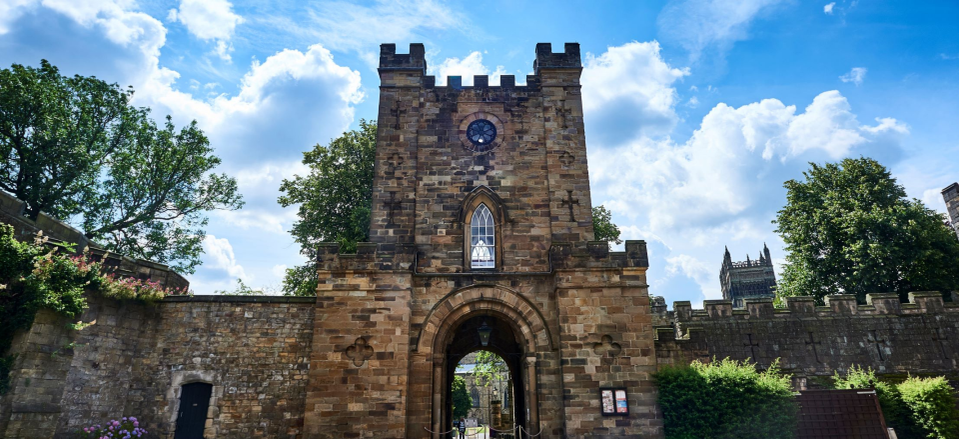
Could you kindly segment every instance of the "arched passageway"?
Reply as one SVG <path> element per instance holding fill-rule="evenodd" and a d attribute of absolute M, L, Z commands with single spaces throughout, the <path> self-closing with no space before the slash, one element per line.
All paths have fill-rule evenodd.
<path fill-rule="evenodd" d="M 510 402 L 515 424 L 534 434 L 540 431 L 538 397 L 537 357 L 552 350 L 552 340 L 544 319 L 534 305 L 517 293 L 501 286 L 484 285 L 469 287 L 452 292 L 437 303 L 427 317 L 419 336 L 417 346 L 418 354 L 428 359 L 432 373 L 427 382 L 431 382 L 432 393 L 429 403 L 429 431 L 446 433 L 452 426 L 452 404 L 450 390 L 456 366 L 465 355 L 480 349 L 490 350 L 504 359 L 510 371 L 513 389 Z M 487 346 L 482 345 L 478 330 L 485 322 L 491 330 Z M 422 382 L 416 371 L 425 369 L 414 366 L 412 380 Z M 434 432 L 433 439 L 439 439 L 443 436 Z"/>
<path fill-rule="evenodd" d="M 463 321 L 455 330 L 446 350 L 445 381 L 451 384 L 458 364 L 466 355 L 481 350 L 492 352 L 503 360 L 508 371 L 509 393 L 499 395 L 502 401 L 509 405 L 502 408 L 508 415 L 509 421 L 502 425 L 492 424 L 495 414 L 491 412 L 486 421 L 498 428 L 511 430 L 513 425 L 519 425 L 529 429 L 526 417 L 526 398 L 522 390 L 526 389 L 523 378 L 525 353 L 523 345 L 519 343 L 511 325 L 495 315 L 478 313 Z M 453 408 L 452 385 L 447 385 L 442 419 L 445 432 L 451 429 L 454 421 Z M 489 337 L 483 337 L 484 333 Z"/>

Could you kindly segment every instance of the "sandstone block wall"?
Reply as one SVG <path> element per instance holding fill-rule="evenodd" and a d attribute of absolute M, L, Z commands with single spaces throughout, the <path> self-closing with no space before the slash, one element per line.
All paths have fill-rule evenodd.
<path fill-rule="evenodd" d="M 410 278 L 409 273 L 355 269 L 341 272 L 321 279 L 316 305 L 316 318 L 312 330 L 313 343 L 310 358 L 311 368 L 305 403 L 305 434 L 309 438 L 405 437 L 408 374 Z M 363 262 L 369 255 L 344 258 L 361 265 L 374 262 Z"/>
<path fill-rule="evenodd" d="M 411 44 L 409 54 L 396 54 L 395 45 L 382 45 L 379 70 L 381 82 L 377 149 L 370 240 L 377 243 L 417 244 L 419 271 L 442 273 L 471 271 L 465 260 L 464 203 L 471 192 L 483 186 L 490 189 L 502 206 L 490 206 L 497 220 L 502 260 L 497 261 L 500 272 L 547 272 L 550 241 L 587 241 L 593 237 L 579 75 L 581 70 L 578 44 L 568 44 L 563 53 L 552 53 L 550 44 L 538 44 L 534 75 L 527 77 L 527 85 L 516 85 L 513 75 L 503 75 L 500 86 L 489 86 L 487 76 L 476 76 L 473 86 L 464 86 L 458 77 L 449 78 L 446 86 L 436 86 L 435 77 L 427 76 L 423 45 Z M 464 134 L 470 122 L 485 118 L 498 127 L 491 151 L 474 152 Z"/>
<path fill-rule="evenodd" d="M 607 245 L 556 250 L 557 265 L 564 267 L 557 270 L 557 309 L 559 317 L 561 366 L 565 405 L 565 437 L 626 438 L 662 438 L 662 418 L 657 406 L 652 376 L 657 367 L 652 335 L 652 319 L 645 273 L 648 265 L 645 244 L 640 241 L 627 241 L 626 252 L 610 253 Z M 624 387 L 627 391 L 630 412 L 628 416 L 602 416 L 599 397 L 601 387 Z M 602 265 L 620 267 L 616 269 L 603 268 Z"/>
<path fill-rule="evenodd" d="M 90 324 L 77 332 L 67 326 L 73 322 L 48 310 L 42 310 L 30 330 L 17 335 L 12 353 L 19 354 L 12 375 L 13 387 L 0 401 L 0 436 L 7 438 L 74 437 L 81 428 L 125 416 L 136 416 L 155 437 L 173 437 L 180 385 L 197 381 L 212 383 L 214 391 L 207 423 L 207 437 L 301 437 L 313 326 L 314 298 L 201 296 L 169 298 L 155 305 L 91 297 L 80 320 Z"/>
<path fill-rule="evenodd" d="M 135 410 L 150 418 L 161 437 L 172 437 L 180 385 L 194 381 L 207 382 L 213 384 L 213 399 L 207 423 L 210 437 L 276 438 L 281 437 L 298 437 L 302 434 L 306 387 L 310 370 L 309 358 L 312 347 L 314 298 L 198 296 L 191 298 L 170 298 L 161 303 L 157 343 L 143 369 L 146 398 Z"/>
<path fill-rule="evenodd" d="M 868 295 L 866 305 L 858 305 L 853 296 L 828 296 L 826 307 L 817 307 L 811 297 L 787 298 L 787 309 L 774 309 L 770 299 L 748 300 L 746 310 L 733 310 L 730 301 L 706 301 L 702 310 L 693 310 L 688 302 L 674 302 L 674 312 L 664 320 L 672 321 L 672 325 L 656 327 L 656 353 L 658 365 L 686 364 L 692 361 L 728 357 L 739 360 L 750 358 L 761 366 L 766 366 L 779 357 L 782 369 L 797 376 L 801 386 L 803 377 L 828 376 L 837 371 L 843 372 L 853 365 L 872 368 L 880 374 L 903 375 L 907 373 L 951 374 L 959 371 L 959 304 L 944 303 L 939 293 L 910 293 L 910 303 L 900 303 L 896 294 Z"/>

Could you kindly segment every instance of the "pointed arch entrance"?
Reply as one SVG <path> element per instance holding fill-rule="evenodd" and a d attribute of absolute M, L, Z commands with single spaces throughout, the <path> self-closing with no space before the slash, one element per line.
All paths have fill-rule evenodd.
<path fill-rule="evenodd" d="M 411 377 L 411 381 L 430 382 L 432 391 L 428 429 L 434 432 L 448 431 L 452 424 L 452 402 L 450 389 L 456 366 L 463 356 L 480 349 L 490 350 L 505 360 L 515 386 L 511 402 L 515 423 L 534 434 L 540 431 L 538 404 L 539 392 L 537 358 L 552 350 L 555 343 L 543 317 L 535 305 L 517 292 L 499 285 L 475 285 L 453 291 L 437 303 L 428 314 L 417 339 L 416 351 L 430 361 L 432 374 L 427 381 Z M 483 347 L 477 330 L 484 322 L 492 329 L 489 344 Z M 439 439 L 443 436 L 434 433 L 432 438 Z"/>

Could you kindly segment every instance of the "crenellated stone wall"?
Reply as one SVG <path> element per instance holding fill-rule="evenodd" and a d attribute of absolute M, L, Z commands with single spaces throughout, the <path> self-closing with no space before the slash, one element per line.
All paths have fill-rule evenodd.
<path fill-rule="evenodd" d="M 812 297 L 791 297 L 786 299 L 787 309 L 775 309 L 770 299 L 747 300 L 746 310 L 734 310 L 729 300 L 706 300 L 703 309 L 692 309 L 689 302 L 674 302 L 674 310 L 658 317 L 659 322 L 668 322 L 670 326 L 657 326 L 656 348 L 657 362 L 660 366 L 686 364 L 694 360 L 708 361 L 712 358 L 751 359 L 762 367 L 779 358 L 782 369 L 796 376 L 798 386 L 802 387 L 807 377 L 833 375 L 835 371 L 845 372 L 853 365 L 872 368 L 880 375 L 929 374 L 945 374 L 953 377 L 959 370 L 959 304 L 944 302 L 940 293 L 909 293 L 910 303 L 901 303 L 895 294 L 867 295 L 867 305 L 858 305 L 854 296 L 847 295 L 827 296 L 827 306 L 816 306 Z"/>

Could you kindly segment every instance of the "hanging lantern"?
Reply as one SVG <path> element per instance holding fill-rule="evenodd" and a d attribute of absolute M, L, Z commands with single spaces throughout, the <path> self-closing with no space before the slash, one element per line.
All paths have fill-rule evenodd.
<path fill-rule="evenodd" d="M 480 339 L 481 345 L 484 347 L 488 346 L 492 329 L 492 328 L 488 326 L 485 320 L 484 320 L 481 326 L 477 329 Z"/>

